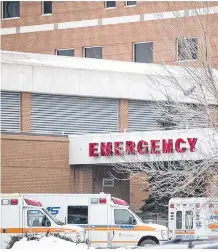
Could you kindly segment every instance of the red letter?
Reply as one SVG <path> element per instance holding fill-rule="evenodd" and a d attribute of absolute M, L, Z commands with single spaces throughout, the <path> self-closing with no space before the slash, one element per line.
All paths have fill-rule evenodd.
<path fill-rule="evenodd" d="M 121 151 L 123 150 L 123 144 L 122 146 L 123 142 L 114 142 L 114 152 L 115 156 L 117 156 L 121 155 Z"/>
<path fill-rule="evenodd" d="M 142 140 L 138 142 L 137 147 L 137 151 L 139 154 L 144 155 L 148 152 L 148 143 L 145 141 Z"/>
<path fill-rule="evenodd" d="M 182 143 L 186 143 L 187 142 L 182 139 L 180 138 L 176 140 L 175 144 L 175 148 L 178 153 L 183 153 L 187 150 L 186 149 L 185 147 L 180 148 L 180 144 Z"/>
<path fill-rule="evenodd" d="M 99 150 L 94 146 L 98 146 L 98 143 L 89 143 L 89 157 L 94 157 L 98 156 L 98 153 L 95 153 L 96 150 Z"/>
<path fill-rule="evenodd" d="M 168 143 L 167 140 L 163 139 L 162 142 L 162 153 L 172 153 L 173 149 L 173 140 L 172 139 L 168 139 Z"/>
<path fill-rule="evenodd" d="M 126 154 L 135 154 L 135 142 L 131 141 L 126 141 Z"/>
<path fill-rule="evenodd" d="M 100 146 L 101 147 L 100 150 L 101 148 L 100 155 L 103 156 L 111 156 L 112 154 L 112 144 L 111 142 L 107 142 L 107 143 L 102 142 Z"/>
<path fill-rule="evenodd" d="M 156 149 L 157 148 L 160 146 L 155 144 L 160 142 L 160 140 L 151 140 L 151 148 L 150 153 L 153 154 L 160 154 L 160 150 Z"/>
<path fill-rule="evenodd" d="M 196 143 L 198 139 L 196 138 L 187 138 L 188 142 L 190 146 L 190 152 L 194 152 Z"/>

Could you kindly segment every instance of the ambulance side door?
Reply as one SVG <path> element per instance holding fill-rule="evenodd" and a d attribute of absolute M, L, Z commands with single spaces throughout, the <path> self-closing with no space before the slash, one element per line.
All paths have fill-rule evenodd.
<path fill-rule="evenodd" d="M 137 219 L 133 216 L 129 210 L 125 208 L 114 207 L 112 208 L 113 222 L 114 223 L 113 234 L 112 247 L 131 246 L 135 246 L 137 245 L 139 236 L 138 231 L 134 230 L 135 226 L 137 223 Z"/>
<path fill-rule="evenodd" d="M 50 220 L 45 213 L 41 210 L 37 208 L 30 207 L 29 209 L 28 207 L 23 210 L 24 229 L 24 232 L 33 233 L 37 234 L 38 233 L 46 233 L 50 227 L 54 227 L 54 223 L 50 221 Z"/>

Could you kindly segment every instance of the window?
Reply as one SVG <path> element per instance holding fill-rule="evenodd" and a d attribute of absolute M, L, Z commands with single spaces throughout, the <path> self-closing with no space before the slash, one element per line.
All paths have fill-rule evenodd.
<path fill-rule="evenodd" d="M 60 50 L 56 50 L 56 55 L 63 56 L 69 56 L 73 57 L 74 55 L 74 49 L 58 49 Z"/>
<path fill-rule="evenodd" d="M 114 179 L 106 178 L 104 178 L 103 181 L 103 187 L 114 187 Z"/>
<path fill-rule="evenodd" d="M 52 14 L 52 1 L 42 1 L 42 15 L 45 15 Z"/>
<path fill-rule="evenodd" d="M 134 46 L 134 62 L 145 63 L 152 63 L 153 61 L 153 43 L 151 42 L 148 42 L 144 43 L 136 43 L 132 46 Z"/>
<path fill-rule="evenodd" d="M 132 225 L 136 224 L 136 220 L 135 219 L 129 211 L 125 209 L 116 209 L 115 208 L 114 213 L 115 224 L 125 224 Z"/>
<path fill-rule="evenodd" d="M 186 211 L 185 216 L 185 228 L 188 229 L 193 229 L 193 213 L 190 209 L 190 211 Z"/>
<path fill-rule="evenodd" d="M 176 214 L 176 229 L 182 229 L 182 211 L 177 211 Z"/>
<path fill-rule="evenodd" d="M 102 47 L 86 47 L 88 48 L 84 48 L 84 56 L 87 58 L 93 58 L 102 59 Z"/>
<path fill-rule="evenodd" d="M 51 226 L 51 223 L 47 216 L 40 211 L 38 210 L 28 210 L 27 213 L 27 222 L 28 226 L 37 227 L 44 227 Z"/>
<path fill-rule="evenodd" d="M 105 8 L 115 8 L 116 6 L 116 1 L 105 1 Z"/>
<path fill-rule="evenodd" d="M 68 206 L 68 224 L 88 224 L 88 206 Z"/>
<path fill-rule="evenodd" d="M 181 38 L 177 39 L 177 61 L 194 60 L 198 59 L 197 58 L 198 41 L 197 38 Z"/>
<path fill-rule="evenodd" d="M 136 1 L 126 1 L 126 6 L 135 6 L 136 5 Z"/>
<path fill-rule="evenodd" d="M 13 18 L 20 17 L 20 2 L 18 1 L 3 1 L 2 6 L 3 4 L 2 9 L 2 19 Z"/>

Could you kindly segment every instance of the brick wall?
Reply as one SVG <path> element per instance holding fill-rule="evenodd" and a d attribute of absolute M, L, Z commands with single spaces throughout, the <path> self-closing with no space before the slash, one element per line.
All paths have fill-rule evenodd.
<path fill-rule="evenodd" d="M 74 188 L 74 192 L 77 193 L 92 193 L 93 187 L 93 171 L 91 166 L 81 165 L 77 166 L 71 166 L 72 171 L 73 169 L 74 175 L 74 184 L 75 184 Z"/>
<path fill-rule="evenodd" d="M 103 191 L 104 193 L 108 193 L 115 197 L 117 197 L 123 199 L 129 203 L 130 201 L 130 197 L 129 193 L 130 189 L 130 184 L 129 180 L 121 180 L 128 177 L 127 176 L 123 174 L 115 172 L 112 167 L 100 165 L 99 165 L 94 166 L 93 164 L 93 193 L 99 193 Z M 113 174 L 117 179 L 115 179 L 114 183 L 114 187 L 104 187 L 102 186 L 103 178 L 110 178 L 109 172 Z"/>
<path fill-rule="evenodd" d="M 20 96 L 20 117 L 21 115 L 20 120 L 21 131 L 24 132 L 30 132 L 31 128 L 31 95 L 30 93 L 22 92 Z"/>
<path fill-rule="evenodd" d="M 2 177 L 1 184 L 1 189 L 3 193 L 16 193 L 14 192 L 23 193 L 68 193 L 72 192 L 72 188 L 69 163 L 69 145 L 68 138 L 64 137 L 38 136 L 26 135 L 2 134 L 1 143 L 1 173 Z"/>
<path fill-rule="evenodd" d="M 137 210 L 145 203 L 143 202 L 147 197 L 148 199 L 148 195 L 144 190 L 146 187 L 146 177 L 141 174 L 137 174 L 139 175 L 132 176 L 130 180 L 130 204 L 133 209 L 133 210 Z"/>
<path fill-rule="evenodd" d="M 208 39 L 212 52 L 213 50 L 211 62 L 214 68 L 218 68 L 218 52 L 217 47 L 218 35 L 218 27 L 216 24 L 218 21 L 218 15 L 210 15 L 206 17 L 203 16 L 198 19 L 197 17 L 189 17 L 174 19 L 170 19 L 155 21 L 150 21 L 135 23 L 119 24 L 91 27 L 60 30 L 28 33 L 2 36 L 1 41 L 3 50 L 21 51 L 50 54 L 55 54 L 55 49 L 68 48 L 75 48 L 75 56 L 81 57 L 84 46 L 103 46 L 103 58 L 107 59 L 129 61 L 133 61 L 133 42 L 140 42 L 153 41 L 153 59 L 154 63 L 164 62 L 167 64 L 177 64 L 176 59 L 176 37 L 185 36 L 204 37 L 199 23 L 199 19 L 205 27 L 205 21 L 207 19 Z M 103 2 L 72 2 L 55 2 L 53 8 L 54 12 L 52 16 L 41 16 L 41 2 L 22 2 L 21 7 L 21 18 L 14 20 L 2 20 L 2 27 L 11 27 L 25 25 L 52 23 L 67 21 L 83 20 L 106 17 L 131 15 L 143 13 L 152 13 L 170 10 L 178 10 L 206 6 L 206 4 L 202 2 L 195 3 L 191 2 L 170 3 L 162 2 L 137 3 L 137 7 L 124 7 L 124 2 L 117 2 L 117 8 L 105 10 L 103 7 Z M 208 2 L 207 5 L 217 6 L 217 2 Z M 193 65 L 193 61 L 189 64 Z M 25 41 L 25 46 L 22 45 Z"/>
<path fill-rule="evenodd" d="M 125 129 L 128 130 L 128 100 L 125 100 L 121 99 L 119 103 L 119 115 L 118 119 L 119 127 L 120 131 L 124 131 Z"/>

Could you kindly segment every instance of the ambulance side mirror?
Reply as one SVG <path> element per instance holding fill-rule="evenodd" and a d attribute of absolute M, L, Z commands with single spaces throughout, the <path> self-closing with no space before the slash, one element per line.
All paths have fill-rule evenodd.
<path fill-rule="evenodd" d="M 129 224 L 132 225 L 136 225 L 137 222 L 136 221 L 133 217 L 129 217 Z"/>
<path fill-rule="evenodd" d="M 50 227 L 51 225 L 51 223 L 48 219 L 47 224 L 47 226 Z"/>

